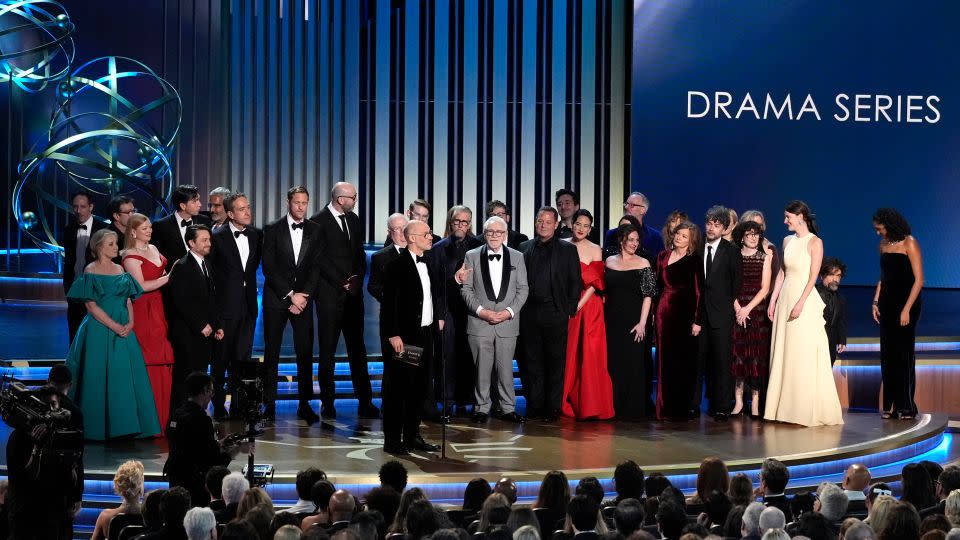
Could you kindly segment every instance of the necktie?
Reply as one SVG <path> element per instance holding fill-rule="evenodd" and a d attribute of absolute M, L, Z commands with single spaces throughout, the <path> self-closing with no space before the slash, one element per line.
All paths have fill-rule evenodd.
<path fill-rule="evenodd" d="M 209 274 L 207 266 L 205 262 L 205 260 L 204 260 L 202 261 L 201 262 L 201 266 L 204 276 L 209 279 Z"/>
<path fill-rule="evenodd" d="M 87 225 L 83 224 L 82 224 L 78 226 L 78 229 L 82 230 L 86 230 L 88 229 Z"/>
<path fill-rule="evenodd" d="M 181 220 L 180 225 L 183 229 L 184 228 L 191 226 L 193 224 L 192 220 Z"/>
<path fill-rule="evenodd" d="M 291 224 L 291 226 L 292 230 L 303 229 L 304 225 L 304 223 L 302 222 L 300 223 L 295 223 Z"/>
<path fill-rule="evenodd" d="M 499 261 L 501 258 L 501 254 L 489 254 L 488 256 L 488 260 L 491 261 L 495 260 Z"/>
<path fill-rule="evenodd" d="M 347 225 L 346 218 L 345 214 L 342 214 L 337 217 L 340 219 L 342 225 L 342 229 L 346 239 L 347 239 L 349 242 L 350 238 L 349 230 Z"/>
<path fill-rule="evenodd" d="M 424 257 L 420 256 L 416 256 L 416 263 L 420 263 L 425 264 L 425 260 Z"/>
<path fill-rule="evenodd" d="M 249 232 L 245 229 L 246 230 L 238 231 L 234 231 L 234 234 L 235 238 L 239 238 L 241 235 L 245 236 L 249 236 Z"/>
<path fill-rule="evenodd" d="M 712 252 L 713 246 L 709 245 L 707 247 L 707 255 L 705 265 L 705 277 L 708 277 L 711 271 L 713 260 L 713 256 Z"/>

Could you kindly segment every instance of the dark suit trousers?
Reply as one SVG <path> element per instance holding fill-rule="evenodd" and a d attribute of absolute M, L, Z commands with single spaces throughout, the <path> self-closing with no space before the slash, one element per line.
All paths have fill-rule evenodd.
<path fill-rule="evenodd" d="M 709 405 L 708 413 L 712 415 L 718 413 L 730 413 L 733 405 L 733 378 L 731 373 L 732 353 L 731 337 L 732 333 L 732 325 L 721 324 L 718 328 L 714 328 L 705 320 L 699 338 L 699 357 L 698 366 L 706 378 L 706 393 Z M 697 401 L 692 408 L 699 411 L 699 402 L 700 392 L 695 392 Z"/>
<path fill-rule="evenodd" d="M 238 412 L 237 390 L 242 371 L 246 364 L 251 364 L 252 349 L 256 319 L 250 317 L 248 313 L 242 311 L 238 318 L 222 319 L 224 339 L 215 344 L 211 372 L 214 388 L 213 402 L 215 409 L 224 407 L 226 393 L 230 392 L 232 399 L 231 408 Z M 229 371 L 229 381 L 225 380 L 227 371 Z"/>
<path fill-rule="evenodd" d="M 526 364 L 527 380 L 529 388 L 525 389 L 527 398 L 527 414 L 536 413 L 547 413 L 559 411 L 562 403 L 568 326 L 568 317 L 555 308 L 553 302 L 539 303 L 534 299 L 533 304 L 529 303 L 523 308 L 520 320 Z"/>
<path fill-rule="evenodd" d="M 433 327 L 425 327 L 421 329 L 423 336 L 423 353 L 421 359 L 421 367 L 416 367 L 393 359 L 389 343 L 385 341 L 384 364 L 382 414 L 385 446 L 395 446 L 402 442 L 409 444 L 420 435 L 419 429 L 422 413 L 422 401 L 428 382 L 428 366 L 433 360 Z"/>
<path fill-rule="evenodd" d="M 264 403 L 268 411 L 275 411 L 279 359 L 284 329 L 288 320 L 293 328 L 294 346 L 297 367 L 298 397 L 300 404 L 308 403 L 313 397 L 312 365 L 313 341 L 313 317 L 309 301 L 305 310 L 297 316 L 286 309 L 263 308 L 264 356 L 264 373 L 263 377 L 264 395 Z"/>
<path fill-rule="evenodd" d="M 371 402 L 372 392 L 367 363 L 367 354 L 363 337 L 364 311 L 362 295 L 352 296 L 343 292 L 333 298 L 319 297 L 315 300 L 317 315 L 319 351 L 317 374 L 320 387 L 320 398 L 324 406 L 332 406 L 335 398 L 335 386 L 334 375 L 336 350 L 340 335 L 343 334 L 348 355 L 353 391 L 361 406 Z"/>
<path fill-rule="evenodd" d="M 188 376 L 195 371 L 206 373 L 210 365 L 214 340 L 212 333 L 210 337 L 204 338 L 199 332 L 196 338 L 188 340 L 176 339 L 171 339 L 174 355 L 174 363 L 172 373 L 172 378 L 170 408 L 171 415 L 180 407 L 187 398 L 185 383 Z"/>
<path fill-rule="evenodd" d="M 81 302 L 68 301 L 67 317 L 68 323 L 69 340 L 68 347 L 71 345 L 78 331 L 79 327 L 87 313 L 85 303 Z"/>

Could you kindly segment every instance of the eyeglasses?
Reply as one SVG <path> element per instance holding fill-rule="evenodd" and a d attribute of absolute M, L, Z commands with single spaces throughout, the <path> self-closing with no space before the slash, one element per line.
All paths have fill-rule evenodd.
<path fill-rule="evenodd" d="M 624 205 L 627 206 L 629 208 L 646 208 L 646 205 L 641 204 L 627 203 Z"/>
<path fill-rule="evenodd" d="M 507 234 L 507 231 L 495 230 L 487 230 L 483 233 L 489 237 L 496 238 L 501 237 Z"/>
<path fill-rule="evenodd" d="M 357 194 L 352 195 L 354 196 L 342 195 L 337 195 L 336 198 L 345 198 L 353 200 L 356 200 L 357 198 Z"/>
<path fill-rule="evenodd" d="M 451 221 L 452 225 L 457 226 L 469 226 L 471 221 L 467 220 L 461 220 L 455 219 Z"/>
<path fill-rule="evenodd" d="M 759 237 L 759 234 L 755 232 L 748 232 L 743 235 L 744 238 L 753 237 Z"/>

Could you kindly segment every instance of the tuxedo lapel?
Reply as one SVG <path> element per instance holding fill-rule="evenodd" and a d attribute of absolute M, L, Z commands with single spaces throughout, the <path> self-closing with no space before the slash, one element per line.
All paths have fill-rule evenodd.
<path fill-rule="evenodd" d="M 297 267 L 299 268 L 301 264 L 303 264 L 305 259 L 304 255 L 308 252 L 309 244 L 312 239 L 312 235 L 309 228 L 305 226 L 303 229 L 302 240 L 299 253 L 297 259 Z M 292 240 L 291 242 L 291 253 L 292 251 Z M 307 219 L 303 221 L 306 223 Z"/>
<path fill-rule="evenodd" d="M 228 225 L 225 232 L 225 238 L 230 254 L 231 260 L 235 260 L 239 268 L 243 271 L 245 270 L 239 251 L 233 232 Z M 248 243 L 250 242 L 248 236 Z"/>
<path fill-rule="evenodd" d="M 500 290 L 496 300 L 498 303 L 503 301 L 505 299 L 510 281 L 511 271 L 512 270 L 509 250 L 505 244 L 501 249 L 503 256 L 503 271 Z"/>
<path fill-rule="evenodd" d="M 487 247 L 485 244 L 481 249 L 480 254 L 480 264 L 481 276 L 485 291 L 488 299 L 492 301 L 496 298 L 496 294 L 494 293 L 490 273 L 488 254 Z"/>
<path fill-rule="evenodd" d="M 259 260 L 259 254 L 261 242 L 260 241 L 259 231 L 257 231 L 249 227 L 246 229 L 250 231 L 248 237 L 249 252 L 247 260 L 247 265 L 242 269 L 246 273 L 251 262 Z"/>

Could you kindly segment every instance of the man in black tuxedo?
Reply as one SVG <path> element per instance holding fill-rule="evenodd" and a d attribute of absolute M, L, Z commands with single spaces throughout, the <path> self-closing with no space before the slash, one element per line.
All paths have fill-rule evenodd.
<path fill-rule="evenodd" d="M 211 219 L 211 229 L 214 233 L 221 227 L 226 224 L 229 220 L 225 206 L 225 199 L 231 195 L 231 191 L 225 187 L 220 186 L 210 191 L 208 195 L 207 212 L 199 212 Z"/>
<path fill-rule="evenodd" d="M 524 257 L 529 285 L 529 295 L 521 313 L 520 322 L 523 339 L 526 380 L 523 381 L 527 398 L 527 417 L 540 415 L 548 422 L 556 421 L 560 412 L 564 380 L 568 319 L 575 314 L 582 286 L 579 257 L 573 245 L 556 237 L 559 223 L 559 215 L 556 209 L 547 206 L 538 210 L 535 225 L 536 238 L 520 245 Z"/>
<path fill-rule="evenodd" d="M 108 204 L 108 211 L 111 221 L 107 228 L 117 234 L 117 243 L 119 248 L 117 256 L 112 261 L 117 264 L 122 264 L 122 258 L 119 252 L 125 249 L 125 238 L 127 223 L 131 215 L 137 211 L 133 198 L 123 195 L 117 195 L 110 200 Z"/>
<path fill-rule="evenodd" d="M 405 214 L 406 218 L 410 221 L 421 221 L 430 225 L 430 219 L 432 211 L 432 206 L 428 201 L 418 198 L 408 204 L 408 209 Z M 391 245 L 394 242 L 393 235 L 388 234 L 383 244 L 384 247 Z M 435 244 L 441 240 L 441 237 L 432 233 L 433 244 Z M 402 230 L 400 235 L 402 237 Z"/>
<path fill-rule="evenodd" d="M 174 190 L 171 196 L 171 204 L 175 211 L 171 214 L 152 223 L 153 231 L 151 242 L 168 261 L 176 261 L 184 257 L 188 250 L 185 238 L 185 232 L 188 226 L 196 224 L 209 227 L 211 223 L 209 218 L 199 214 L 201 207 L 199 192 L 196 186 L 190 185 L 180 185 Z"/>
<path fill-rule="evenodd" d="M 266 226 L 263 232 L 262 269 L 265 281 L 263 295 L 264 371 L 263 377 L 265 410 L 267 419 L 275 419 L 275 408 L 279 355 L 285 326 L 289 320 L 293 329 L 294 347 L 296 356 L 299 406 L 296 414 L 310 425 L 319 419 L 309 404 L 313 398 L 312 377 L 313 319 L 310 309 L 311 296 L 316 288 L 319 275 L 316 271 L 318 250 L 319 225 L 305 219 L 310 193 L 302 186 L 295 186 L 287 191 L 288 214 Z"/>
<path fill-rule="evenodd" d="M 193 371 L 207 372 L 211 359 L 213 342 L 221 340 L 224 334 L 219 322 L 219 312 L 216 302 L 212 265 L 207 260 L 211 247 L 210 229 L 203 225 L 190 225 L 185 233 L 189 250 L 172 268 L 167 286 L 169 292 L 168 331 L 174 355 L 173 381 L 171 391 L 171 412 L 176 410 L 186 397 L 183 385 L 188 375 Z"/>
<path fill-rule="evenodd" d="M 91 236 L 95 231 L 105 228 L 105 224 L 96 219 L 93 215 L 94 205 L 92 201 L 92 195 L 86 191 L 79 191 L 72 196 L 71 202 L 75 219 L 64 228 L 59 243 L 64 249 L 64 255 L 62 275 L 64 292 L 67 293 L 77 277 L 84 273 L 86 266 L 94 260 L 94 256 L 88 248 Z M 88 311 L 83 302 L 67 302 L 67 311 L 69 342 L 72 343 L 80 324 Z"/>
<path fill-rule="evenodd" d="M 214 418 L 226 417 L 224 381 L 226 369 L 231 373 L 227 387 L 232 397 L 231 409 L 235 417 L 243 405 L 238 402 L 238 391 L 240 378 L 256 378 L 255 366 L 251 359 L 254 334 L 258 311 L 257 296 L 257 272 L 261 258 L 262 232 L 251 226 L 252 218 L 251 206 L 246 195 L 242 193 L 227 195 L 223 200 L 228 221 L 212 234 L 211 256 L 216 303 L 225 337 L 214 350 L 211 374 L 214 386 Z"/>
<path fill-rule="evenodd" d="M 441 299 L 442 283 L 435 266 L 429 265 L 423 255 L 432 248 L 432 234 L 426 223 L 411 220 L 404 229 L 407 246 L 388 266 L 385 276 L 380 314 L 381 340 L 387 342 L 390 348 L 384 351 L 383 408 L 384 451 L 396 455 L 406 455 L 409 450 L 436 451 L 438 447 L 425 441 L 419 431 L 423 397 L 429 377 L 425 367 L 430 364 L 434 346 L 435 333 L 444 329 L 445 306 Z M 392 357 L 391 352 L 398 353 L 403 351 L 404 345 L 415 345 L 423 349 L 419 365 L 412 365 Z"/>
<path fill-rule="evenodd" d="M 389 216 L 387 224 L 389 237 L 391 241 L 389 245 L 385 244 L 383 248 L 372 255 L 370 265 L 371 269 L 367 287 L 368 291 L 378 302 L 382 302 L 386 269 L 392 261 L 399 257 L 401 249 L 408 247 L 404 233 L 404 229 L 409 220 L 404 214 L 396 213 Z M 388 349 L 382 349 L 385 356 Z"/>
<path fill-rule="evenodd" d="M 740 290 L 742 279 L 742 260 L 739 250 L 730 242 L 722 238 L 723 231 L 729 226 L 730 216 L 728 209 L 720 205 L 709 208 L 705 220 L 705 243 L 698 253 L 702 271 L 700 283 L 701 306 L 696 324 L 702 327 L 699 337 L 698 371 L 705 376 L 710 415 L 718 421 L 726 421 L 733 405 L 733 383 L 731 373 L 732 351 L 731 335 L 736 318 L 734 303 Z M 699 410 L 700 392 L 700 374 L 697 375 L 697 389 L 690 410 Z"/>
<path fill-rule="evenodd" d="M 508 225 L 508 233 L 507 246 L 518 251 L 520 245 L 529 239 L 526 235 L 509 227 L 511 220 L 511 214 L 509 209 L 503 201 L 493 200 L 487 204 L 486 211 L 486 218 L 495 217 L 499 217 L 505 221 Z"/>
<path fill-rule="evenodd" d="M 321 415 L 326 418 L 336 418 L 334 370 L 336 350 L 340 335 L 343 334 L 349 361 L 354 394 L 359 401 L 358 414 L 361 418 L 379 418 L 379 410 L 372 404 L 372 392 L 367 366 L 367 357 L 363 334 L 364 318 L 362 288 L 366 267 L 366 256 L 363 246 L 365 235 L 358 216 L 353 210 L 358 196 L 355 187 L 348 182 L 339 182 L 332 187 L 330 203 L 310 219 L 318 225 L 318 249 L 321 254 L 316 267 L 319 277 L 314 302 L 317 312 L 319 349 L 318 376 L 322 406 Z"/>
<path fill-rule="evenodd" d="M 832 257 L 824 257 L 819 274 L 821 282 L 815 286 L 825 304 L 824 315 L 826 332 L 830 349 L 831 365 L 835 363 L 837 356 L 845 351 L 847 340 L 847 302 L 844 296 L 839 293 L 839 285 L 846 272 L 847 266 L 839 259 Z"/>
<path fill-rule="evenodd" d="M 446 306 L 445 331 L 442 336 L 443 341 L 442 354 L 437 357 L 443 364 L 443 381 L 439 376 L 439 363 L 435 368 L 433 377 L 436 382 L 437 397 L 433 402 L 446 400 L 443 410 L 444 421 L 456 403 L 460 413 L 465 413 L 464 407 L 475 401 L 474 391 L 476 370 L 466 333 L 468 310 L 460 291 L 462 281 L 457 281 L 456 275 L 463 265 L 467 252 L 485 243 L 472 232 L 472 209 L 458 204 L 448 211 L 444 239 L 433 245 L 430 256 L 438 274 L 443 279 L 442 300 Z"/>

